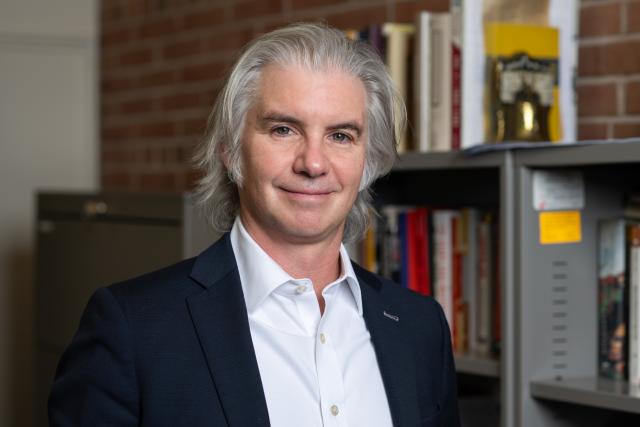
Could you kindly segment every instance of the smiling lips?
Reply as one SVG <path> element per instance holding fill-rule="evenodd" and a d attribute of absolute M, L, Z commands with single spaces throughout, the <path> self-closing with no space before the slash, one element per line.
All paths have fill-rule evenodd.
<path fill-rule="evenodd" d="M 326 196 L 334 192 L 334 190 L 328 189 L 314 189 L 298 188 L 280 187 L 280 189 L 289 194 L 303 196 L 301 197 L 308 196 L 312 197 L 315 196 Z"/>

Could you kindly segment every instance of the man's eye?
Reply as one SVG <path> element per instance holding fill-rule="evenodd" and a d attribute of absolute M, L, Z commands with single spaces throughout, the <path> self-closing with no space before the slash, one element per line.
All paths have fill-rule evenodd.
<path fill-rule="evenodd" d="M 274 128 L 272 132 L 277 135 L 280 136 L 286 136 L 291 134 L 291 129 L 285 126 L 279 126 L 275 128 Z"/>
<path fill-rule="evenodd" d="M 339 132 L 335 132 L 337 133 L 332 134 L 332 137 L 335 141 L 340 142 L 348 142 L 352 141 L 352 137 L 349 135 L 345 133 Z"/>

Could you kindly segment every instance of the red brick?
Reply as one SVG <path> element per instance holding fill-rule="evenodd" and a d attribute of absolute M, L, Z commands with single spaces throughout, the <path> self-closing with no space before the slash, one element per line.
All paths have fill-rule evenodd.
<path fill-rule="evenodd" d="M 150 10 L 150 0 L 128 0 L 124 3 L 126 7 L 126 12 L 127 16 L 140 16 L 148 14 Z"/>
<path fill-rule="evenodd" d="M 603 123 L 599 123 L 597 124 L 579 124 L 577 130 L 578 136 L 578 140 L 592 140 L 607 139 L 607 125 Z"/>
<path fill-rule="evenodd" d="M 621 29 L 621 18 L 620 9 L 621 7 L 619 3 L 613 3 L 611 4 L 599 4 L 584 6 L 580 7 L 580 22 L 579 24 L 580 38 L 614 34 L 620 33 Z"/>
<path fill-rule="evenodd" d="M 180 129 L 182 134 L 189 135 L 204 135 L 206 128 L 206 117 L 203 117 L 199 119 L 194 119 L 184 120 L 181 124 Z"/>
<path fill-rule="evenodd" d="M 125 43 L 131 40 L 131 30 L 124 28 L 126 29 L 120 29 L 103 31 L 101 38 L 101 44 L 103 48 L 107 48 Z"/>
<path fill-rule="evenodd" d="M 202 103 L 203 97 L 201 93 L 181 93 L 174 95 L 168 96 L 162 99 L 161 104 L 162 109 L 166 111 L 177 110 L 182 110 L 197 107 L 201 107 Z"/>
<path fill-rule="evenodd" d="M 189 41 L 184 42 L 180 42 L 165 46 L 163 49 L 163 58 L 167 60 L 176 59 L 199 54 L 202 50 L 202 41 L 198 39 L 194 39 Z"/>
<path fill-rule="evenodd" d="M 235 50 L 242 47 L 250 41 L 252 37 L 252 33 L 248 30 L 241 30 L 239 31 L 235 31 L 218 34 L 209 38 L 206 44 L 206 49 L 212 51 Z"/>
<path fill-rule="evenodd" d="M 233 17 L 238 20 L 253 18 L 263 16 L 279 14 L 283 12 L 282 7 L 282 0 L 249 0 L 247 1 L 239 1 L 234 4 Z"/>
<path fill-rule="evenodd" d="M 139 126 L 137 134 L 142 137 L 162 137 L 171 136 L 175 134 L 175 127 L 174 123 L 165 121 L 147 123 Z"/>
<path fill-rule="evenodd" d="M 331 25 L 341 29 L 356 28 L 363 28 L 369 25 L 384 22 L 387 18 L 385 6 L 380 6 L 376 7 L 364 7 L 363 9 L 331 15 L 326 18 L 326 21 Z"/>
<path fill-rule="evenodd" d="M 584 116 L 615 115 L 617 107 L 616 85 L 612 83 L 600 84 L 582 85 L 577 87 L 578 105 L 578 116 Z"/>
<path fill-rule="evenodd" d="M 223 23 L 225 21 L 225 17 L 223 8 L 215 8 L 208 11 L 199 12 L 186 15 L 183 19 L 183 23 L 184 27 L 189 29 L 206 27 L 213 28 L 218 25 Z"/>
<path fill-rule="evenodd" d="M 124 16 L 124 12 L 121 5 L 116 2 L 108 1 L 99 2 L 102 6 L 100 13 L 100 17 L 101 21 L 106 23 L 115 21 L 119 21 Z"/>
<path fill-rule="evenodd" d="M 201 171 L 191 168 L 184 172 L 185 177 L 184 178 L 185 184 L 186 182 L 186 189 L 191 189 L 195 188 L 195 187 L 199 181 L 203 176 L 202 172 Z"/>
<path fill-rule="evenodd" d="M 579 76 L 622 74 L 630 74 L 640 72 L 640 40 L 627 40 L 625 41 L 615 42 L 601 45 L 591 46 L 584 46 L 579 49 Z"/>
<path fill-rule="evenodd" d="M 167 71 L 160 71 L 144 74 L 139 77 L 137 81 L 137 86 L 143 88 L 162 86 L 171 84 L 177 82 L 178 78 L 178 73 L 175 71 L 169 70 Z"/>
<path fill-rule="evenodd" d="M 182 76 L 183 81 L 192 81 L 213 80 L 221 78 L 226 67 L 226 64 L 219 62 L 212 62 L 214 63 L 203 64 L 186 67 L 183 69 Z"/>
<path fill-rule="evenodd" d="M 180 23 L 177 19 L 171 18 L 165 18 L 167 19 L 158 20 L 145 23 L 141 25 L 138 31 L 138 36 L 144 39 L 149 38 L 153 38 L 165 36 L 172 36 L 176 32 L 182 28 Z"/>
<path fill-rule="evenodd" d="M 103 140 L 120 141 L 131 137 L 135 132 L 131 127 L 127 126 L 123 126 L 119 127 L 104 127 L 102 130 L 102 136 Z"/>
<path fill-rule="evenodd" d="M 120 55 L 119 57 L 118 64 L 121 66 L 127 66 L 147 64 L 151 62 L 153 57 L 153 53 L 151 48 L 142 48 L 133 50 Z"/>
<path fill-rule="evenodd" d="M 625 90 L 626 98 L 625 113 L 634 114 L 640 114 L 640 81 L 633 82 L 627 83 Z"/>
<path fill-rule="evenodd" d="M 313 8 L 324 7 L 341 3 L 346 3 L 348 0 L 292 0 L 290 1 L 292 9 L 296 11 L 301 10 Z"/>
<path fill-rule="evenodd" d="M 630 1 L 627 5 L 627 31 L 633 33 L 640 32 L 640 1 Z"/>
<path fill-rule="evenodd" d="M 394 22 L 404 22 L 413 23 L 415 20 L 418 13 L 425 10 L 436 12 L 447 12 L 449 9 L 449 0 L 421 0 L 415 1 L 415 0 L 395 4 Z"/>
<path fill-rule="evenodd" d="M 145 113 L 153 110 L 155 105 L 155 101 L 151 99 L 142 99 L 138 100 L 129 101 L 125 102 L 120 105 L 119 111 L 124 114 L 136 114 Z"/>
<path fill-rule="evenodd" d="M 613 133 L 613 138 L 623 138 L 640 137 L 640 117 L 636 123 L 618 123 L 614 124 Z"/>
<path fill-rule="evenodd" d="M 106 190 L 123 190 L 130 189 L 132 184 L 132 178 L 130 174 L 126 172 L 118 172 L 116 173 L 103 173 L 101 179 L 101 187 Z"/>
<path fill-rule="evenodd" d="M 153 173 L 141 174 L 139 177 L 139 185 L 141 190 L 165 192 L 170 192 L 175 191 L 176 187 L 176 177 L 174 173 Z"/>
<path fill-rule="evenodd" d="M 103 94 L 107 94 L 127 90 L 131 87 L 131 80 L 124 78 L 115 78 L 111 79 L 103 79 L 101 83 L 101 89 Z"/>

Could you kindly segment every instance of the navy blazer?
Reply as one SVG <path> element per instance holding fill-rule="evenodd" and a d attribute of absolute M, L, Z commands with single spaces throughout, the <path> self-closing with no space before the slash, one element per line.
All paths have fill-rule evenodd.
<path fill-rule="evenodd" d="M 100 289 L 93 295 L 82 317 L 78 331 L 60 361 L 49 399 L 49 418 L 51 427 L 90 426 L 191 426 L 265 427 L 270 425 L 266 403 L 250 333 L 248 318 L 237 267 L 228 233 L 198 257 L 123 283 Z M 420 296 L 354 265 L 362 292 L 364 318 L 372 339 L 388 400 L 394 427 L 459 426 L 455 373 L 448 326 L 440 306 L 431 298 Z"/>

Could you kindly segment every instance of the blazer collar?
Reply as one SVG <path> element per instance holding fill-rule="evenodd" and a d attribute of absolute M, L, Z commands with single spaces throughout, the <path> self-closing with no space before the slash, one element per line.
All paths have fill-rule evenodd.
<path fill-rule="evenodd" d="M 205 291 L 188 298 L 187 303 L 201 346 L 206 358 L 211 377 L 216 388 L 229 426 L 244 426 L 269 427 L 269 421 L 267 407 L 249 328 L 247 313 L 239 277 L 228 234 L 225 234 L 222 238 L 199 256 L 196 260 L 190 277 L 206 289 Z"/>
<path fill-rule="evenodd" d="M 399 427 L 419 425 L 420 421 L 417 397 L 415 366 L 416 361 L 414 351 L 412 326 L 409 317 L 405 317 L 401 306 L 393 302 L 385 292 L 386 287 L 377 276 L 371 273 L 354 263 L 354 268 L 361 287 L 365 322 L 370 333 L 385 388 L 394 426 Z"/>

